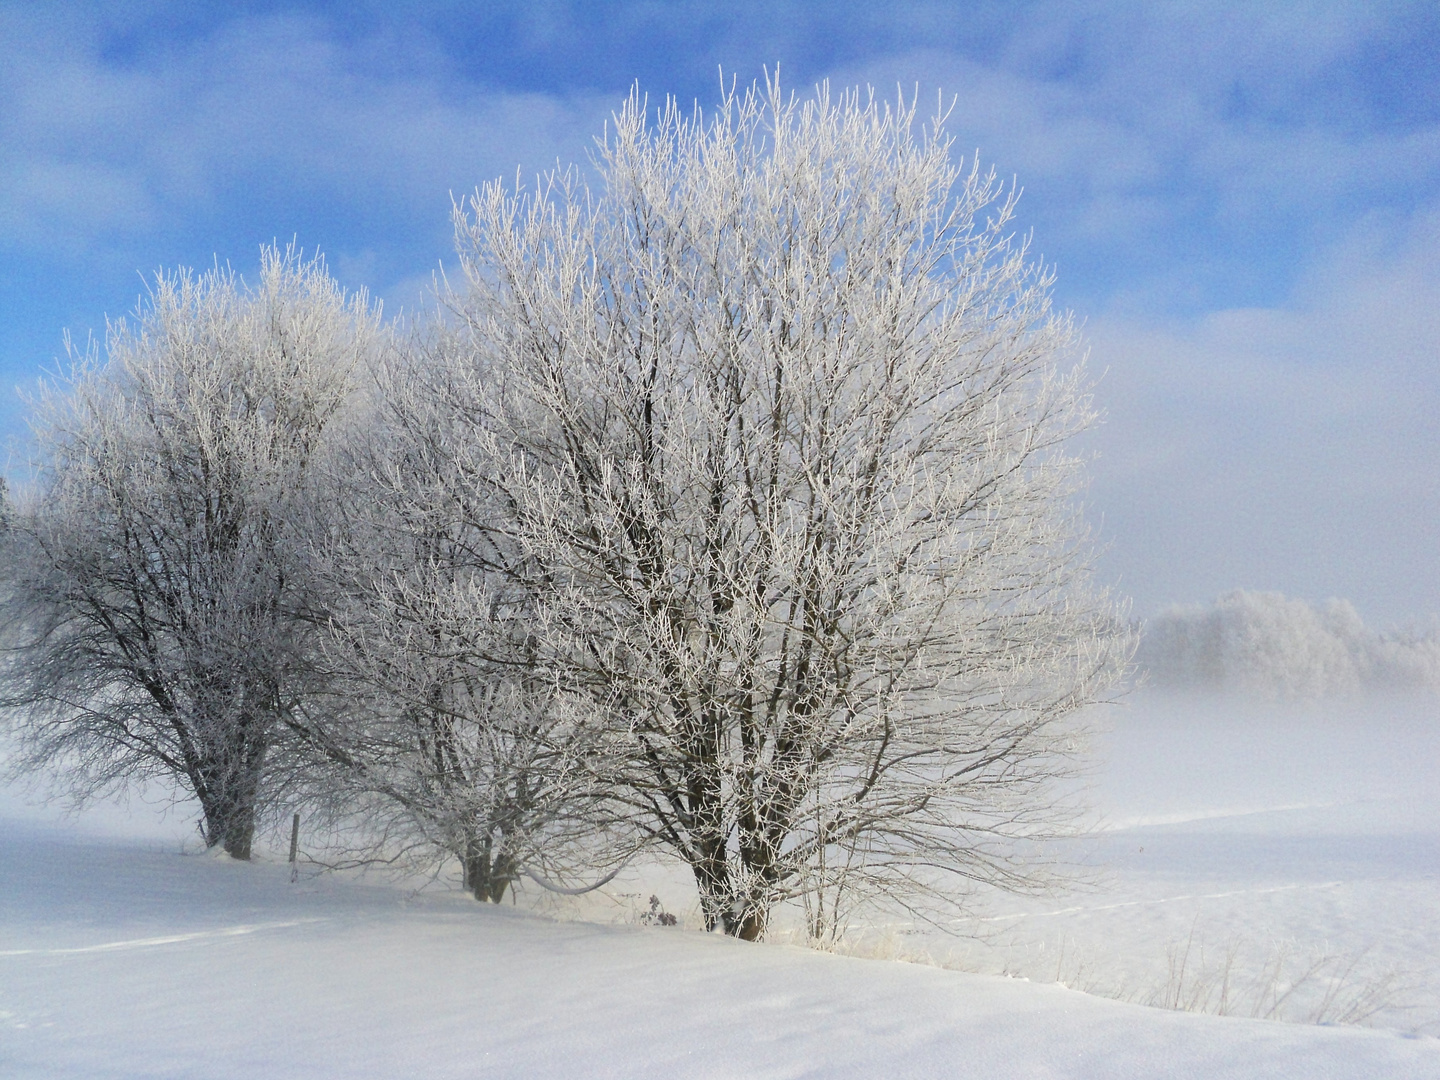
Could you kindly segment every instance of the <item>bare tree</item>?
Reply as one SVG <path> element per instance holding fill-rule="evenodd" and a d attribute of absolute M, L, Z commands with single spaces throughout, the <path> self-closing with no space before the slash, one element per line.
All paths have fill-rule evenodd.
<path fill-rule="evenodd" d="M 317 485 L 358 390 L 357 372 L 380 331 L 364 296 L 346 297 L 319 262 L 267 247 L 256 287 L 247 289 L 229 270 L 161 275 L 133 324 L 110 325 L 103 360 L 96 349 L 72 355 L 71 377 L 45 386 L 33 407 L 39 466 L 34 487 L 21 501 L 9 532 L 13 570 L 6 597 L 3 695 L 23 739 L 22 768 L 52 762 L 72 793 L 81 798 L 145 777 L 162 776 L 199 801 L 205 841 L 248 859 L 269 758 L 310 691 L 309 643 L 314 596 L 305 553 L 328 500 Z"/>
<path fill-rule="evenodd" d="M 618 114 L 595 159 L 604 190 L 592 194 L 574 171 L 554 174 L 533 194 L 487 185 L 455 217 L 467 289 L 453 298 L 470 338 L 453 365 L 467 445 L 535 585 L 531 638 L 564 690 L 583 694 L 623 751 L 603 760 L 617 814 L 691 866 L 708 926 L 751 940 L 760 937 L 777 902 L 802 900 L 817 936 L 835 932 L 846 899 L 889 895 L 912 907 L 951 900 L 965 881 L 1022 889 L 1032 879 L 1016 845 L 1057 824 L 1048 781 L 1066 771 L 1071 737 L 1063 721 L 1113 685 L 1129 649 L 1109 601 L 1087 584 L 1088 544 L 1072 501 L 1082 478 L 1064 443 L 1093 420 L 1070 321 L 1050 310 L 1050 278 L 1009 235 L 1013 202 L 990 175 L 954 164 L 942 120 L 918 130 L 913 102 L 885 108 L 858 92 L 796 101 L 773 83 L 725 98 L 709 118 L 668 103 L 652 124 L 638 94 Z"/>

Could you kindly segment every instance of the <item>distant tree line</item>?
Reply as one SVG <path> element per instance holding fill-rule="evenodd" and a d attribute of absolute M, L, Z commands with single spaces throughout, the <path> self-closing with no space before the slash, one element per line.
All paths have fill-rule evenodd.
<path fill-rule="evenodd" d="M 1211 605 L 1173 606 L 1149 621 L 1140 640 L 1137 662 L 1153 687 L 1166 691 L 1219 692 L 1276 701 L 1299 701 L 1381 694 L 1440 693 L 1440 635 L 1414 632 L 1381 633 L 1367 627 L 1353 605 L 1335 598 L 1317 606 L 1279 593 L 1236 590 L 1221 596 Z"/>
<path fill-rule="evenodd" d="M 801 904 L 813 935 L 833 936 L 855 904 L 887 899 L 928 911 L 979 881 L 1019 890 L 1034 880 L 1027 846 L 1066 824 L 1051 794 L 1076 752 L 1069 717 L 1111 691 L 1127 660 L 1130 639 L 1106 594 L 1090 585 L 1087 538 L 1074 501 L 1083 476 L 1066 443 L 1094 418 L 1070 320 L 1051 309 L 1050 276 L 1011 235 L 1013 203 L 991 176 L 955 164 L 943 125 L 857 92 L 797 100 L 772 83 L 726 97 L 709 117 L 629 98 L 595 153 L 596 189 L 576 170 L 554 172 L 529 191 L 488 184 L 454 214 L 462 284 L 442 288 L 434 315 L 400 328 L 295 251 L 266 248 L 253 285 L 224 270 L 160 275 L 133 321 L 111 324 L 103 348 L 71 349 L 71 374 L 45 385 L 33 402 L 34 478 L 6 507 L 3 693 L 22 771 L 47 767 L 81 799 L 157 776 L 197 801 L 206 843 L 248 859 L 256 830 L 298 804 L 326 814 L 357 849 L 417 849 L 457 860 L 475 897 L 497 902 L 526 875 L 557 889 L 593 885 L 642 850 L 669 854 L 691 867 L 708 927 L 758 939 L 778 904 Z"/>

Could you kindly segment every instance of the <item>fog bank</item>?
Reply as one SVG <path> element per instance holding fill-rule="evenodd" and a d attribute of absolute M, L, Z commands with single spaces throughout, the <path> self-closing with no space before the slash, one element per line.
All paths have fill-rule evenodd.
<path fill-rule="evenodd" d="M 1208 605 L 1175 606 L 1144 626 L 1136 662 L 1144 679 L 1156 689 L 1224 692 L 1271 701 L 1302 701 L 1394 694 L 1440 694 L 1440 637 L 1434 633 L 1381 633 L 1367 627 L 1350 602 L 1332 599 L 1318 606 L 1277 593 L 1234 590 Z"/>

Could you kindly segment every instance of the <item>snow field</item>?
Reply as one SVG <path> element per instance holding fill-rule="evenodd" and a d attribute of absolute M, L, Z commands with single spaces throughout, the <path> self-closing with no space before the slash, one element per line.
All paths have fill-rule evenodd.
<path fill-rule="evenodd" d="M 882 915 L 855 929 L 842 951 L 929 961 L 929 965 L 829 955 L 782 943 L 753 946 L 697 932 L 685 873 L 639 868 L 581 901 L 523 892 L 519 908 L 477 905 L 444 880 L 399 882 L 377 875 L 305 873 L 295 885 L 277 856 L 248 866 L 195 852 L 178 817 L 163 824 L 113 812 L 50 825 L 10 793 L 0 813 L 0 1076 L 23 1078 L 487 1077 L 1433 1077 L 1440 1076 L 1440 793 L 1433 782 L 1440 732 L 1430 706 L 1280 712 L 1150 699 L 1122 712 L 1097 744 L 1093 827 L 1067 854 L 1094 877 L 1090 887 L 1047 898 L 981 897 L 954 937 Z M 1268 1023 L 1246 1015 L 1335 1020 L 1370 1009 L 1371 1028 Z M 638 926 L 653 893 L 683 928 Z"/>
<path fill-rule="evenodd" d="M 1219 1010 L 1221 990 L 1228 990 L 1224 1011 L 1304 1022 L 1356 1020 L 1397 1030 L 1440 1034 L 1440 860 L 1440 706 L 1433 701 L 1263 708 L 1220 699 L 1186 700 L 1142 695 L 1112 721 L 1111 731 L 1099 739 L 1091 797 L 1098 811 L 1093 834 L 1073 844 L 1072 861 L 1095 872 L 1095 887 L 1041 900 L 995 897 L 960 928 L 975 937 L 957 942 L 921 932 L 905 939 L 939 962 L 972 971 L 1006 972 L 1128 1000 Z"/>
<path fill-rule="evenodd" d="M 0 857 L 9 869 L 0 898 L 0 1073 L 16 1077 L 875 1077 L 1242 1077 L 1420 1077 L 1440 1074 L 1440 1041 L 1356 1028 L 1321 1028 L 1189 1015 L 1112 1002 L 1053 986 L 891 962 L 868 961 L 665 929 L 555 923 L 515 909 L 481 907 L 451 891 L 415 891 L 332 875 L 291 885 L 283 863 L 243 865 L 114 841 L 70 838 L 29 825 L 8 827 L 0 838 Z"/>

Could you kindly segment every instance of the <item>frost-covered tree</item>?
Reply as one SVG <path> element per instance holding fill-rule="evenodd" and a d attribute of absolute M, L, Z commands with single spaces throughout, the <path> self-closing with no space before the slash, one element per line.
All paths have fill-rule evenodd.
<path fill-rule="evenodd" d="M 529 636 L 541 665 L 567 693 L 582 694 L 613 737 L 602 760 L 616 815 L 691 866 L 708 926 L 751 940 L 762 935 L 776 903 L 803 900 L 815 934 L 834 933 L 849 900 L 888 895 L 912 906 L 950 899 L 965 881 L 1021 888 L 1030 880 L 1014 844 L 1056 824 L 1047 782 L 1066 769 L 1067 718 L 1110 688 L 1129 649 L 1107 600 L 1088 586 L 1085 535 L 1071 501 L 1081 477 L 1065 441 L 1093 420 L 1070 322 L 1050 309 L 1050 278 L 1010 236 L 1012 205 L 992 176 L 956 164 L 941 121 L 922 129 L 912 103 L 886 107 L 860 93 L 787 99 L 775 83 L 726 98 L 708 118 L 668 104 L 651 123 L 643 99 L 632 95 L 598 149 L 599 192 L 564 171 L 531 193 L 487 185 L 456 216 L 466 288 L 453 299 L 470 338 L 453 363 L 466 442 L 534 591 Z"/>
<path fill-rule="evenodd" d="M 1440 691 L 1440 635 L 1383 634 L 1367 628 L 1357 611 L 1348 602 L 1334 598 L 1319 606 L 1275 592 L 1233 590 L 1209 605 L 1172 606 L 1146 624 L 1136 659 L 1159 689 L 1230 693 L 1273 700 L 1311 700 L 1364 694 L 1429 693 Z"/>
<path fill-rule="evenodd" d="M 5 606 L 3 697 L 22 740 L 21 767 L 53 763 L 58 780 L 78 797 L 159 775 L 199 802 L 205 841 L 248 859 L 269 758 L 305 705 L 315 674 L 310 658 L 316 598 L 308 551 L 335 498 L 325 489 L 326 463 L 357 397 L 359 371 L 381 332 L 364 296 L 346 296 L 319 262 L 267 247 L 256 286 L 248 288 L 228 270 L 160 275 L 133 323 L 111 324 L 103 351 L 74 352 L 69 378 L 43 387 L 31 418 L 38 451 L 35 485 L 20 500 L 9 531 L 11 563 Z"/>
<path fill-rule="evenodd" d="M 316 794 L 359 830 L 351 842 L 418 847 L 456 858 L 462 867 L 465 888 L 478 899 L 499 902 L 522 875 L 569 880 L 614 860 L 594 811 L 604 794 L 591 764 L 592 730 L 538 659 L 534 633 L 534 592 L 521 550 L 505 530 L 506 514 L 490 475 L 480 468 L 447 374 L 444 340 L 395 352 L 379 372 L 378 407 L 346 460 L 346 512 L 324 548 L 332 607 L 323 641 L 337 706 L 314 714 L 308 734 Z"/>

